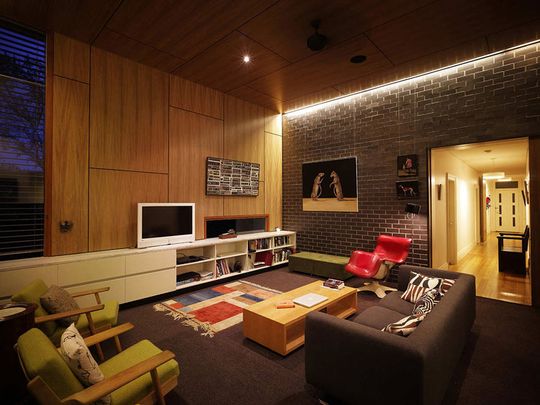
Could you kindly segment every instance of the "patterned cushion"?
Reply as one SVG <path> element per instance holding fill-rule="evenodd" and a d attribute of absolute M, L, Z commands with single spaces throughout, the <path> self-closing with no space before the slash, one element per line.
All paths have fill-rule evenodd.
<path fill-rule="evenodd" d="M 68 311 L 76 309 L 80 309 L 78 305 L 68 292 L 64 289 L 55 285 L 51 285 L 48 289 L 47 292 L 40 297 L 40 302 L 43 308 L 50 314 L 54 314 Z M 59 325 L 66 327 L 72 323 L 76 323 L 79 319 L 79 315 L 63 318 L 56 321 Z"/>
<path fill-rule="evenodd" d="M 450 279 L 442 279 L 442 282 L 439 288 L 439 290 L 441 297 L 441 299 L 455 283 L 456 280 Z"/>
<path fill-rule="evenodd" d="M 434 277 L 429 277 L 412 271 L 410 275 L 410 280 L 406 290 L 402 295 L 401 298 L 412 303 L 416 303 L 428 290 L 433 289 L 437 290 L 440 293 L 434 302 L 438 303 L 441 299 L 455 283 L 455 280 L 451 279 L 446 279 Z"/>
<path fill-rule="evenodd" d="M 441 294 L 438 290 L 432 289 L 426 291 L 416 302 L 412 311 L 412 315 L 427 315 L 434 307 L 440 300 Z"/>
<path fill-rule="evenodd" d="M 405 317 L 398 321 L 387 325 L 382 331 L 387 332 L 401 336 L 407 336 L 411 334 L 416 328 L 424 319 L 426 315 L 424 314 L 422 315 L 412 315 Z"/>
<path fill-rule="evenodd" d="M 401 298 L 412 303 L 416 303 L 421 296 L 424 295 L 427 290 L 433 289 L 437 289 L 441 286 L 442 279 L 429 277 L 413 272 L 411 272 L 411 277 L 408 285 L 406 291 L 402 294 Z"/>
<path fill-rule="evenodd" d="M 93 357 L 80 334 L 73 323 L 62 333 L 61 341 L 60 352 L 70 368 L 84 386 L 90 386 L 103 380 L 104 376 L 97 363 Z M 110 394 L 95 403 L 101 405 L 108 405 L 111 401 Z"/>

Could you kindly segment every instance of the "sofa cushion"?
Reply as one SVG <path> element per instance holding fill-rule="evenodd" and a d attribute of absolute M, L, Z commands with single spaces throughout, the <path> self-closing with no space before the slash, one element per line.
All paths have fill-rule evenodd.
<path fill-rule="evenodd" d="M 387 332 L 401 336 L 405 337 L 410 335 L 423 320 L 424 320 L 427 315 L 423 314 L 421 315 L 410 315 L 405 317 L 401 319 L 396 322 L 386 325 L 381 331 Z"/>
<path fill-rule="evenodd" d="M 415 305 L 401 298 L 402 292 L 398 291 L 393 292 L 389 293 L 379 302 L 379 305 L 389 309 L 400 313 L 404 315 L 410 315 L 412 312 L 414 306 Z"/>
<path fill-rule="evenodd" d="M 439 289 L 442 283 L 442 279 L 434 277 L 428 277 L 418 273 L 412 272 L 410 274 L 410 280 L 406 290 L 401 297 L 405 300 L 410 302 L 414 304 L 427 290 L 432 289 Z"/>
<path fill-rule="evenodd" d="M 352 319 L 350 319 L 354 322 L 367 326 L 380 330 L 387 325 L 395 322 L 403 318 L 403 314 L 380 306 L 374 306 L 368 308 Z"/>
<path fill-rule="evenodd" d="M 48 288 L 47 292 L 40 297 L 40 302 L 43 308 L 50 314 L 55 314 L 69 311 L 79 309 L 79 307 L 74 298 L 64 289 L 56 285 L 52 285 Z M 60 326 L 67 327 L 72 323 L 76 323 L 79 318 L 79 314 L 74 316 L 68 317 L 56 320 L 56 321 Z"/>
<path fill-rule="evenodd" d="M 83 339 L 73 323 L 64 331 L 61 337 L 60 353 L 68 365 L 71 370 L 77 377 L 84 386 L 90 386 L 104 380 L 104 375 L 99 366 L 93 357 Z M 95 403 L 101 405 L 106 405 L 111 403 L 111 397 L 108 395 Z"/>
<path fill-rule="evenodd" d="M 427 315 L 435 306 L 440 300 L 441 294 L 439 290 L 427 290 L 417 301 L 414 305 L 413 312 L 412 310 L 412 315 Z"/>

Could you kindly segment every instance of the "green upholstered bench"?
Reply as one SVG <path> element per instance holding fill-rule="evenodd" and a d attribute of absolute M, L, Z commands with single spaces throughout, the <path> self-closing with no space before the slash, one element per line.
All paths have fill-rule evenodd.
<path fill-rule="evenodd" d="M 330 255 L 310 252 L 302 252 L 289 255 L 289 264 L 288 266 L 291 271 L 296 271 L 318 276 L 345 280 L 352 277 L 352 274 L 345 271 L 344 266 L 348 263 L 349 259 L 348 257 Z"/>

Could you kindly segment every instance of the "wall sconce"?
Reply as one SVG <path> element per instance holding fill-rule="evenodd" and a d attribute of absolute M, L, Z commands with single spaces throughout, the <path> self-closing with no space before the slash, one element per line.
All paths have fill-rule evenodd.
<path fill-rule="evenodd" d="M 437 194 L 437 199 L 440 200 L 441 200 L 442 188 L 442 184 L 436 184 Z"/>
<path fill-rule="evenodd" d="M 412 203 L 407 203 L 406 207 L 405 208 L 406 216 L 408 219 L 412 219 L 418 214 L 419 214 L 421 207 L 420 205 Z"/>

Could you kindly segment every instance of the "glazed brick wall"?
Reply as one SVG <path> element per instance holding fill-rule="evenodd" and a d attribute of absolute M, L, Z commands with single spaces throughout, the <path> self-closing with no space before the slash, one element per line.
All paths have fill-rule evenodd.
<path fill-rule="evenodd" d="M 376 237 L 381 233 L 411 237 L 413 243 L 408 263 L 427 265 L 429 253 L 427 162 L 429 148 L 508 138 L 540 135 L 540 102 L 539 71 L 540 45 L 534 45 L 386 87 L 380 88 L 311 112 L 285 115 L 283 143 L 283 229 L 297 231 L 298 250 L 321 252 L 348 256 L 353 249 L 373 249 Z M 357 156 L 359 213 L 319 212 L 302 212 L 302 193 L 301 176 L 302 162 Z M 421 214 L 412 220 L 405 217 L 404 210 L 406 201 L 397 199 L 395 193 L 395 181 L 417 178 L 397 178 L 396 159 L 398 155 L 414 153 L 419 155 L 420 199 L 413 201 L 422 205 Z"/>

